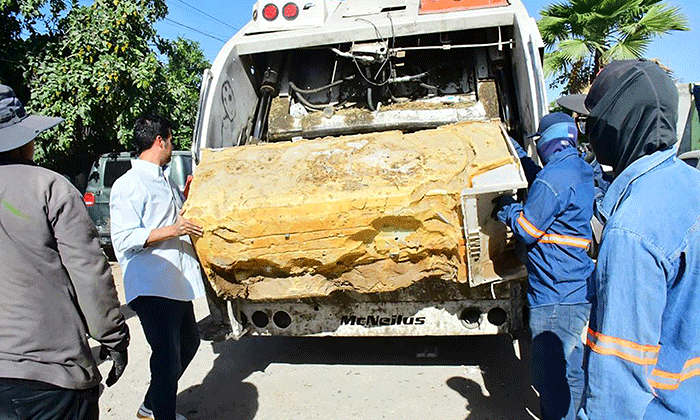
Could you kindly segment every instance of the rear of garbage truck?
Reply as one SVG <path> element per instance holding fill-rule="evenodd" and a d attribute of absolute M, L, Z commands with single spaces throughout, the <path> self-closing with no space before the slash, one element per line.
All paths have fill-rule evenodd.
<path fill-rule="evenodd" d="M 413 336 L 494 334 L 509 333 L 522 329 L 526 273 L 510 231 L 491 217 L 493 198 L 501 194 L 519 194 L 528 186 L 509 137 L 520 141 L 534 129 L 547 107 L 541 65 L 542 43 L 536 25 L 519 0 L 335 0 L 301 2 L 269 0 L 254 4 L 251 21 L 226 44 L 204 76 L 193 149 L 196 166 L 185 215 L 203 226 L 206 233 L 195 244 L 207 280 L 226 305 L 232 324 L 231 336 L 256 335 Z"/>

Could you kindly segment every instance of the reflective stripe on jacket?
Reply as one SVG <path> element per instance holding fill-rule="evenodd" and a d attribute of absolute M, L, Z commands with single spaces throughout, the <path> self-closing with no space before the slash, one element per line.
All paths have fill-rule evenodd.
<path fill-rule="evenodd" d="M 602 202 L 602 211 L 607 219 L 597 263 L 593 307 L 587 339 L 587 367 L 588 377 L 583 410 L 578 416 L 583 419 L 700 419 L 700 172 L 675 158 L 672 149 L 641 158 L 625 169 L 611 184 Z"/>
<path fill-rule="evenodd" d="M 525 204 L 515 203 L 505 207 L 498 213 L 498 217 L 512 229 L 516 237 L 527 245 L 527 265 L 529 282 L 528 301 L 531 307 L 555 304 L 574 304 L 587 302 L 587 283 L 595 266 L 586 253 L 592 237 L 590 221 L 592 217 L 594 196 L 593 183 L 593 170 L 579 155 L 574 147 L 556 153 L 544 168 L 536 174 L 529 189 Z M 531 173 L 527 178 L 532 179 Z"/>

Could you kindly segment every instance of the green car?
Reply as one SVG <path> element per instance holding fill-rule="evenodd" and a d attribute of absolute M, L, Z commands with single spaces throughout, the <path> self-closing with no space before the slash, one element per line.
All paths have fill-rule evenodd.
<path fill-rule="evenodd" d="M 98 231 L 101 245 L 109 256 L 113 255 L 110 234 L 110 214 L 109 203 L 111 188 L 115 181 L 131 168 L 131 160 L 137 158 L 133 152 L 118 152 L 102 154 L 94 164 L 90 172 L 84 197 L 84 201 L 90 215 Z M 187 181 L 192 172 L 192 159 L 190 151 L 173 151 L 172 158 L 168 168 L 169 175 L 175 182 L 183 193 L 184 192 Z"/>

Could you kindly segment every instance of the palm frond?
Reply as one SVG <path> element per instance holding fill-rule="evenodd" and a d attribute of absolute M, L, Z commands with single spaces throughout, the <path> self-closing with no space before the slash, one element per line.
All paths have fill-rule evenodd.
<path fill-rule="evenodd" d="M 558 51 L 568 62 L 575 62 L 584 59 L 592 54 L 595 49 L 595 45 L 594 47 L 584 40 L 578 39 L 571 39 L 560 42 L 558 46 Z"/>
<path fill-rule="evenodd" d="M 628 38 L 623 42 L 619 42 L 613 46 L 603 54 L 602 59 L 603 63 L 608 63 L 614 60 L 619 60 L 634 59 L 643 57 L 649 44 L 649 39 L 643 39 L 645 38 L 637 39 Z"/>
<path fill-rule="evenodd" d="M 663 2 L 665 0 L 640 0 L 640 4 L 643 6 L 652 6 Z"/>
<path fill-rule="evenodd" d="M 638 22 L 638 26 L 645 27 L 650 34 L 662 34 L 671 31 L 686 31 L 690 30 L 688 18 L 684 15 L 679 7 L 675 7 L 659 4 L 650 7 L 648 11 L 642 17 Z"/>
<path fill-rule="evenodd" d="M 626 45 L 622 44 L 618 44 L 607 51 L 602 57 L 601 62 L 606 65 L 613 61 L 620 60 L 626 60 L 640 58 L 636 51 L 628 49 Z"/>
<path fill-rule="evenodd" d="M 544 41 L 550 51 L 545 55 L 544 68 L 548 77 L 556 76 L 556 83 L 564 83 L 570 90 L 574 90 L 600 68 L 600 64 L 615 59 L 635 58 L 643 57 L 652 38 L 674 31 L 688 30 L 690 23 L 679 7 L 673 7 L 663 0 L 560 0 L 543 9 L 538 24 Z"/>
<path fill-rule="evenodd" d="M 545 44 L 548 48 L 554 45 L 558 40 L 568 39 L 569 32 L 567 29 L 568 24 L 565 19 L 548 16 L 540 19 L 537 23 L 538 28 Z"/>
<path fill-rule="evenodd" d="M 643 0 L 602 0 L 593 8 L 600 18 L 612 21 L 616 21 L 627 15 L 636 13 L 640 11 L 641 7 L 640 2 Z"/>
<path fill-rule="evenodd" d="M 560 1 L 547 6 L 540 12 L 540 16 L 545 17 L 553 17 L 567 19 L 572 13 L 572 7 L 569 1 Z"/>
<path fill-rule="evenodd" d="M 543 69 L 545 76 L 549 78 L 555 76 L 560 73 L 564 72 L 570 64 L 562 54 L 558 50 L 550 53 L 545 54 L 543 62 Z"/>

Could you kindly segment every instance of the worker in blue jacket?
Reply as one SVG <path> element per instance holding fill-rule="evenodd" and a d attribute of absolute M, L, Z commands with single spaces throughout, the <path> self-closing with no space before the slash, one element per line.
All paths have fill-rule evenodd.
<path fill-rule="evenodd" d="M 586 355 L 587 383 L 579 419 L 700 419 L 700 172 L 677 159 L 673 145 L 677 142 L 678 92 L 673 80 L 655 63 L 642 60 L 615 61 L 603 69 L 594 82 L 588 94 L 561 98 L 559 104 L 587 116 L 586 129 L 593 150 L 599 162 L 612 167 L 615 177 L 602 198 L 599 212 L 605 224 L 594 279 L 594 293 Z"/>
<path fill-rule="evenodd" d="M 536 136 L 537 153 L 545 166 L 540 170 L 518 145 L 519 154 L 530 184 L 527 198 L 523 204 L 514 202 L 510 196 L 499 197 L 495 210 L 498 219 L 510 227 L 516 238 L 523 242 L 527 248 L 528 291 L 527 295 L 530 312 L 529 324 L 532 335 L 532 382 L 539 393 L 542 419 L 574 419 L 579 408 L 584 384 L 582 335 L 590 314 L 590 305 L 587 299 L 588 284 L 595 265 L 586 253 L 592 238 L 591 222 L 594 201 L 593 170 L 579 154 L 576 147 L 578 132 L 575 121 L 564 113 L 553 113 L 542 118 Z"/>

